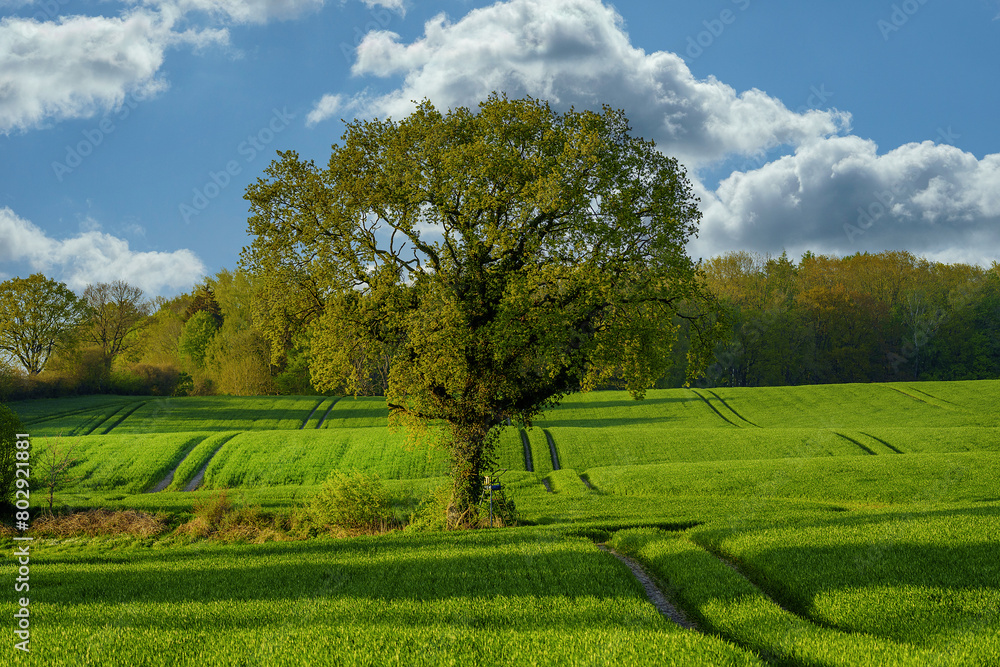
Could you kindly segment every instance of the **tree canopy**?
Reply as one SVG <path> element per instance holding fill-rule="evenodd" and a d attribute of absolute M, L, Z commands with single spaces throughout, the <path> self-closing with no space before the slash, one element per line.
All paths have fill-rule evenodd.
<path fill-rule="evenodd" d="M 403 121 L 353 121 L 333 150 L 326 170 L 285 151 L 247 191 L 253 244 L 244 251 L 243 262 L 272 285 L 273 313 L 288 312 L 286 324 L 304 330 L 310 341 L 312 381 L 317 388 L 358 390 L 375 368 L 387 367 L 387 398 L 394 420 L 418 429 L 442 425 L 452 458 L 456 512 L 467 512 L 477 501 L 499 429 L 512 418 L 526 423 L 567 394 L 611 383 L 626 387 L 638 398 L 665 371 L 676 334 L 675 316 L 688 318 L 697 334 L 691 349 L 692 372 L 702 365 L 710 351 L 712 302 L 684 248 L 700 217 L 683 169 L 649 142 L 633 136 L 623 113 L 615 110 L 555 112 L 543 101 L 492 96 L 475 113 L 463 107 L 442 114 L 427 100 Z"/>
<path fill-rule="evenodd" d="M 0 352 L 5 352 L 17 360 L 28 374 L 35 375 L 42 371 L 58 342 L 65 339 L 82 317 L 82 307 L 78 299 L 66 285 L 37 273 L 23 279 L 15 277 L 0 284 Z"/>
<path fill-rule="evenodd" d="M 510 419 L 527 422 L 571 392 L 612 384 L 629 389 L 637 399 L 670 366 L 677 316 L 689 320 L 694 335 L 690 355 L 692 374 L 703 366 L 711 349 L 714 305 L 684 247 L 701 217 L 682 166 L 633 134 L 621 110 L 555 112 L 543 101 L 492 96 L 474 112 L 464 107 L 442 113 L 426 100 L 405 120 L 352 121 L 324 170 L 286 151 L 245 194 L 252 207 L 248 228 L 255 239 L 241 260 L 267 284 L 275 321 L 269 337 L 281 345 L 291 327 L 309 338 L 313 384 L 320 390 L 342 387 L 355 392 L 380 364 L 388 367 L 387 399 L 393 419 L 413 427 L 442 426 L 452 457 L 456 512 L 467 512 L 477 500 L 499 428 Z"/>

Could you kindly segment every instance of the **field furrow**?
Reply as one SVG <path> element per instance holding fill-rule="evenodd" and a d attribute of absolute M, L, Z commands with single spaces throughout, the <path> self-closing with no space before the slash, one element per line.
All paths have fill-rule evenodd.
<path fill-rule="evenodd" d="M 834 434 L 839 437 L 844 439 L 858 447 L 862 452 L 868 455 L 876 455 L 877 452 L 863 444 L 856 439 L 839 432 L 834 431 Z"/>
<path fill-rule="evenodd" d="M 103 430 L 101 434 L 109 434 L 114 428 L 118 426 L 126 419 L 146 404 L 146 401 L 137 404 L 124 412 L 110 425 Z"/>
<path fill-rule="evenodd" d="M 326 664 L 332 655 L 346 664 L 431 664 L 826 665 L 975 666 L 1000 664 L 1000 381 L 789 387 L 650 390 L 642 402 L 615 390 L 572 395 L 524 429 L 510 423 L 499 434 L 488 475 L 503 473 L 503 495 L 514 502 L 523 526 L 433 534 L 407 530 L 356 539 L 323 539 L 305 509 L 334 472 L 361 471 L 381 477 L 394 515 L 404 524 L 433 491 L 448 487 L 449 453 L 388 428 L 386 399 L 378 397 L 89 397 L 16 403 L 32 433 L 32 511 L 48 504 L 40 482 L 55 456 L 72 461 L 54 496 L 55 510 L 102 508 L 166 513 L 169 523 L 158 536 L 52 537 L 38 534 L 32 548 L 32 650 L 41 664 L 268 665 Z M 604 541 L 638 561 L 703 633 L 676 628 L 656 612 L 628 567 L 594 548 L 593 541 Z M 217 503 L 220 488 L 232 489 L 233 515 L 268 527 L 239 526 L 231 545 L 210 534 L 203 514 L 177 532 L 174 527 Z M 0 598 L 0 614 L 13 614 L 13 602 Z"/>
<path fill-rule="evenodd" d="M 319 419 L 315 427 L 317 429 L 322 428 L 325 421 L 330 413 L 341 397 L 332 397 L 330 404 L 323 414 Z"/>
<path fill-rule="evenodd" d="M 739 424 L 724 416 L 704 395 L 693 389 L 690 391 L 695 394 L 702 401 L 721 419 L 730 425 L 739 428 Z"/>
<path fill-rule="evenodd" d="M 299 428 L 304 430 L 310 421 L 315 413 L 323 403 L 325 399 L 319 400 L 306 417 Z"/>
<path fill-rule="evenodd" d="M 722 398 L 714 391 L 706 390 L 706 391 L 718 400 L 726 410 L 740 420 L 752 426 L 757 427 L 758 425 L 751 421 L 745 418 L 735 410 Z"/>
<path fill-rule="evenodd" d="M 551 433 L 547 430 L 543 430 L 543 432 L 547 442 L 551 459 L 552 466 L 552 470 L 560 470 L 560 464 L 559 457 L 555 442 Z"/>

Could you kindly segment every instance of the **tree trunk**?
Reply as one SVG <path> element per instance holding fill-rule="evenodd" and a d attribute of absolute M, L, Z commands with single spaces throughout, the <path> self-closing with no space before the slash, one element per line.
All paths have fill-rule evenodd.
<path fill-rule="evenodd" d="M 493 456 L 499 432 L 489 423 L 452 425 L 451 460 L 451 474 L 453 481 L 453 499 L 449 512 L 448 523 L 450 528 L 471 527 L 478 524 L 478 506 L 483 494 L 484 484 L 484 475 L 493 463 Z"/>

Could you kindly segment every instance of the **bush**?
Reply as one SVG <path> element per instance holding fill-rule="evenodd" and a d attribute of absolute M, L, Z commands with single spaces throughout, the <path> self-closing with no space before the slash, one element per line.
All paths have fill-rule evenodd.
<path fill-rule="evenodd" d="M 256 505 L 238 505 L 231 501 L 227 489 L 222 489 L 211 496 L 194 504 L 193 508 L 195 517 L 177 529 L 177 535 L 193 539 L 210 538 L 231 542 L 255 542 L 260 543 L 274 540 L 285 539 L 280 521 L 265 513 Z"/>
<path fill-rule="evenodd" d="M 0 504 L 7 504 L 13 501 L 16 454 L 16 434 L 24 432 L 24 428 L 18 416 L 5 405 L 0 404 Z"/>
<path fill-rule="evenodd" d="M 392 520 L 389 498 L 381 479 L 376 475 L 370 475 L 359 472 L 345 473 L 335 472 L 326 481 L 321 490 L 310 502 L 310 512 L 313 519 L 318 526 L 331 529 L 336 533 L 345 533 L 349 535 L 384 532 L 391 528 Z"/>
<path fill-rule="evenodd" d="M 449 528 L 448 523 L 449 509 L 452 504 L 453 495 L 451 483 L 447 483 L 434 490 L 431 494 L 418 508 L 411 517 L 407 530 L 420 532 L 443 531 Z"/>
<path fill-rule="evenodd" d="M 412 531 L 440 531 L 464 528 L 484 528 L 490 526 L 490 517 L 489 496 L 485 494 L 474 515 L 470 512 L 462 515 L 457 515 L 454 510 L 454 496 L 452 483 L 447 483 L 434 490 L 413 514 L 406 529 Z M 493 493 L 493 527 L 515 526 L 518 520 L 518 514 L 513 500 L 506 495 L 505 488 Z M 474 517 L 470 521 L 469 514 Z"/>

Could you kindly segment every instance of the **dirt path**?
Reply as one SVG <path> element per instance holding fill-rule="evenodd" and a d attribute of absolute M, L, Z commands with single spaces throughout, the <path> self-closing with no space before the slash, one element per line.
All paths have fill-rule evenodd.
<path fill-rule="evenodd" d="M 614 556 L 628 566 L 636 578 L 642 585 L 651 602 L 663 616 L 683 628 L 693 630 L 699 630 L 696 626 L 685 618 L 681 612 L 669 602 L 651 577 L 646 573 L 638 562 L 611 549 L 605 545 L 598 544 L 598 548 Z"/>
<path fill-rule="evenodd" d="M 190 453 L 202 442 L 206 439 L 204 437 L 193 444 L 185 451 L 171 471 L 153 488 L 148 493 L 157 493 L 162 491 L 168 487 L 173 481 L 176 472 Z"/>

